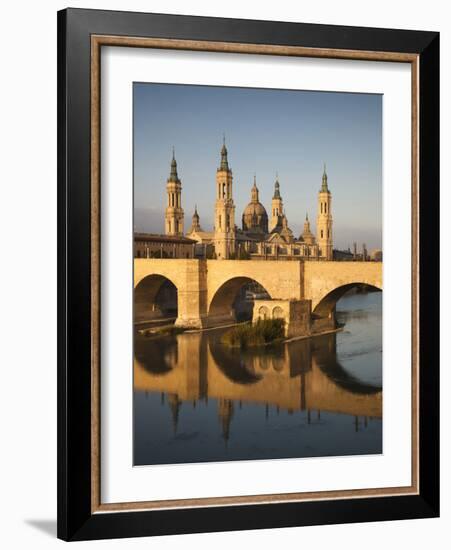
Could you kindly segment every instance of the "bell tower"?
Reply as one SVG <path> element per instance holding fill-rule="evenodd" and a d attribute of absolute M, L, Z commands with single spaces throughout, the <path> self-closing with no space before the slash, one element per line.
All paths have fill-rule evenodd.
<path fill-rule="evenodd" d="M 166 191 L 167 189 L 167 205 L 165 213 L 165 231 L 166 235 L 170 235 L 179 236 L 183 235 L 184 227 L 184 212 L 181 206 L 181 193 L 182 185 L 177 173 L 177 164 L 175 158 L 175 153 L 173 149 L 173 154 L 171 164 L 171 170 L 169 178 L 167 180 Z"/>
<path fill-rule="evenodd" d="M 216 174 L 216 196 L 215 211 L 214 234 L 214 243 L 216 259 L 229 259 L 235 252 L 235 206 L 233 201 L 232 186 L 233 179 L 232 172 L 228 164 L 228 154 L 224 139 L 221 151 L 221 162 Z"/>
<path fill-rule="evenodd" d="M 191 233 L 202 231 L 200 224 L 200 219 L 199 215 L 197 211 L 197 206 L 196 204 L 194 213 L 192 217 L 192 225 L 190 230 L 190 234 Z"/>
<path fill-rule="evenodd" d="M 271 205 L 271 219 L 269 229 L 271 231 L 280 224 L 280 221 L 283 215 L 283 203 L 282 198 L 280 192 L 280 184 L 278 180 L 278 176 L 276 174 L 276 179 L 274 188 L 274 192 Z"/>
<path fill-rule="evenodd" d="M 326 166 L 325 164 L 322 179 L 322 185 L 318 195 L 317 233 L 317 242 L 319 249 L 319 254 L 321 258 L 328 260 L 333 260 L 332 214 L 331 211 L 332 196 L 328 188 L 328 179 L 326 171 Z"/>

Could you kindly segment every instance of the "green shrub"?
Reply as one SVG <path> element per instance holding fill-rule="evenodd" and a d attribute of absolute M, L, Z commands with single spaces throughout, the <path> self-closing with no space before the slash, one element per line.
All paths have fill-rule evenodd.
<path fill-rule="evenodd" d="M 223 334 L 221 341 L 223 344 L 231 347 L 237 347 L 244 349 L 248 347 L 266 345 L 283 339 L 285 335 L 284 327 L 285 323 L 284 319 L 273 319 L 269 320 L 259 320 L 254 324 L 243 324 L 235 327 Z"/>

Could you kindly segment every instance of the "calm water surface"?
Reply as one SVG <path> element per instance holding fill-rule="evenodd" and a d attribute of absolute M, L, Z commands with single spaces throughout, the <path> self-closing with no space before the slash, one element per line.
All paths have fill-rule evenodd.
<path fill-rule="evenodd" d="M 337 304 L 337 320 L 345 325 L 343 332 L 242 353 L 223 346 L 219 340 L 224 329 L 151 339 L 135 334 L 134 389 L 134 464 L 138 465 L 341 455 L 374 454 L 382 452 L 382 293 L 345 295 Z"/>

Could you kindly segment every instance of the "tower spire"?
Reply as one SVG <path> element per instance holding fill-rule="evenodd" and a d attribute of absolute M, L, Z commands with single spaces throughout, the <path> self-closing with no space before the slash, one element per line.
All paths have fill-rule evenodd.
<path fill-rule="evenodd" d="M 281 225 L 282 221 L 283 211 L 283 203 L 282 198 L 280 192 L 280 185 L 278 177 L 278 172 L 276 172 L 276 178 L 274 186 L 274 193 L 272 198 L 271 207 L 271 219 L 269 227 L 269 230 L 272 231 L 277 227 Z"/>
<path fill-rule="evenodd" d="M 167 235 L 183 235 L 184 214 L 181 202 L 182 202 L 181 195 L 182 187 L 181 182 L 178 176 L 177 167 L 177 163 L 175 157 L 175 150 L 173 146 L 172 151 L 172 156 L 170 174 L 167 180 L 166 188 L 167 196 L 167 207 L 165 213 L 165 231 Z"/>
<path fill-rule="evenodd" d="M 324 163 L 324 167 L 322 179 L 322 184 L 321 191 L 323 192 L 327 192 L 328 190 L 327 176 L 326 167 L 326 163 Z"/>
<path fill-rule="evenodd" d="M 229 170 L 228 159 L 228 154 L 225 142 L 225 132 L 223 135 L 223 145 L 221 151 L 221 159 L 220 170 L 228 171 Z"/>
<path fill-rule="evenodd" d="M 173 146 L 172 151 L 171 170 L 170 174 L 169 181 L 176 182 L 178 181 L 177 164 L 175 157 L 175 149 Z"/>
<path fill-rule="evenodd" d="M 258 202 L 259 200 L 259 193 L 258 188 L 256 182 L 256 175 L 254 172 L 254 179 L 253 186 L 251 190 L 251 201 L 254 202 Z"/>
<path fill-rule="evenodd" d="M 273 199 L 281 199 L 280 190 L 280 184 L 278 178 L 278 174 L 276 171 L 276 178 L 274 188 L 274 192 Z"/>
<path fill-rule="evenodd" d="M 310 222 L 308 216 L 308 212 L 306 212 L 306 217 L 305 217 L 303 233 L 301 235 L 301 239 L 307 244 L 314 244 L 315 240 L 314 236 L 311 232 L 310 226 Z"/>
<path fill-rule="evenodd" d="M 201 226 L 200 225 L 200 217 L 197 210 L 197 203 L 195 206 L 194 212 L 192 216 L 192 224 L 190 229 L 189 230 L 188 235 L 197 232 L 201 232 L 202 230 Z"/>
<path fill-rule="evenodd" d="M 223 144 L 221 150 L 221 156 L 220 165 L 216 173 L 216 196 L 215 211 L 214 234 L 214 250 L 217 259 L 228 259 L 236 253 L 235 226 L 234 215 L 235 217 L 235 206 L 233 200 L 233 175 L 228 163 L 228 154 L 225 142 L 225 135 L 223 135 Z"/>
<path fill-rule="evenodd" d="M 326 260 L 333 260 L 333 242 L 332 229 L 333 225 L 332 212 L 332 196 L 328 188 L 328 180 L 325 162 L 322 178 L 322 184 L 318 196 L 318 209 L 316 229 L 317 233 L 317 237 L 316 241 L 318 245 L 320 257 Z"/>

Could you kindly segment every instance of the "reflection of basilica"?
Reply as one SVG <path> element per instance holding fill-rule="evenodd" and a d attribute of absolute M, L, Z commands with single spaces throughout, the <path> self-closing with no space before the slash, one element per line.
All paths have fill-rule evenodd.
<path fill-rule="evenodd" d="M 307 411 L 309 421 L 313 410 L 319 416 L 321 411 L 351 415 L 356 418 L 356 430 L 359 426 L 359 416 L 365 422 L 371 417 L 382 418 L 382 389 L 358 380 L 346 372 L 336 360 L 336 334 L 294 342 L 262 352 L 244 352 L 227 348 L 219 344 L 219 337 L 204 333 L 185 333 L 174 339 L 147 339 L 139 335 L 135 335 L 134 389 L 139 392 L 146 391 L 162 393 L 162 404 L 170 408 L 175 432 L 181 408 L 188 401 L 195 407 L 198 401 L 218 400 L 218 415 L 224 439 L 228 439 L 235 408 L 243 403 L 266 404 L 266 413 L 271 406 L 292 413 L 296 411 Z"/>

